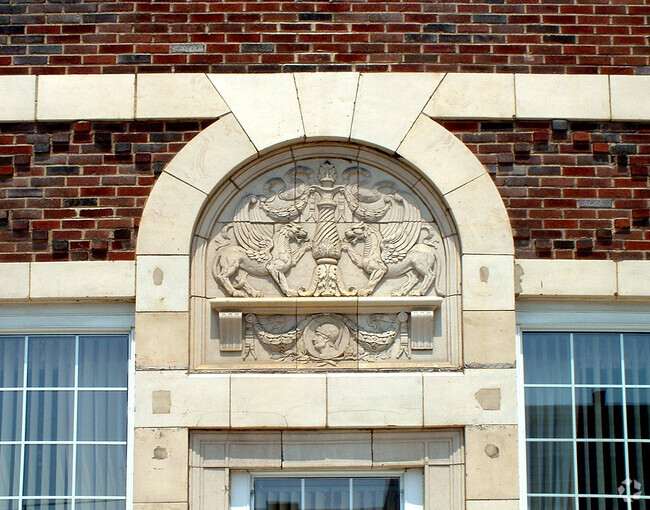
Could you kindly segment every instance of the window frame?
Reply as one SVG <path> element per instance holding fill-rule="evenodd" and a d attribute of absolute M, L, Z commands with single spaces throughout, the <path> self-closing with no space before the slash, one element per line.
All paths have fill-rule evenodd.
<path fill-rule="evenodd" d="M 133 508 L 134 429 L 135 417 L 135 348 L 134 326 L 135 308 L 132 303 L 107 303 L 53 303 L 3 304 L 0 308 L 0 335 L 6 336 L 13 335 L 25 336 L 46 335 L 104 335 L 119 334 L 128 336 L 127 408 L 126 471 L 125 504 L 127 509 Z M 22 480 L 24 473 L 20 474 Z"/>
<path fill-rule="evenodd" d="M 545 332 L 586 333 L 593 332 L 616 333 L 650 333 L 650 307 L 648 303 L 629 301 L 590 301 L 546 300 L 544 301 L 518 301 L 516 308 L 516 359 L 518 406 L 519 445 L 520 510 L 527 510 L 528 489 L 527 476 L 527 451 L 523 347 L 523 334 L 529 332 Z"/>
<path fill-rule="evenodd" d="M 309 470 L 255 471 L 242 471 L 234 470 L 230 472 L 230 510 L 254 510 L 254 483 L 256 479 L 265 478 L 373 478 L 391 477 L 399 478 L 400 504 L 400 510 L 424 510 L 424 472 L 422 468 L 406 468 L 400 470 L 390 469 L 384 470 L 380 469 L 370 470 L 327 470 L 317 471 Z"/>

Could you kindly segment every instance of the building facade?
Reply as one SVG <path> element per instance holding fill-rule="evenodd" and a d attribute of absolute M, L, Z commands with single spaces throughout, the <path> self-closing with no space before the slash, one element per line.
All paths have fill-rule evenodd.
<path fill-rule="evenodd" d="M 297 508 L 512 509 L 645 508 L 649 500 L 650 430 L 649 193 L 647 188 L 650 106 L 645 5 L 504 3 L 303 2 L 7 4 L 0 98 L 1 262 L 0 508 L 192 509 Z"/>

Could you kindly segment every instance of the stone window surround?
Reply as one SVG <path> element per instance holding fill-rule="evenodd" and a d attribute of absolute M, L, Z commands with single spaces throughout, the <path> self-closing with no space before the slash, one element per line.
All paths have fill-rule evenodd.
<path fill-rule="evenodd" d="M 190 442 L 190 504 L 192 508 L 222 510 L 230 508 L 230 478 L 232 472 L 277 471 L 280 477 L 285 470 L 290 472 L 332 470 L 351 472 L 362 471 L 402 470 L 409 468 L 424 469 L 424 492 L 425 508 L 429 510 L 459 510 L 464 507 L 464 467 L 465 449 L 462 430 L 358 430 L 317 431 L 221 432 L 192 432 Z"/>

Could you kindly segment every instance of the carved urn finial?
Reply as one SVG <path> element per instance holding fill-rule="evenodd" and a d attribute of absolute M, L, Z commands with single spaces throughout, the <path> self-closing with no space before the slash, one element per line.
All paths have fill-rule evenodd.
<path fill-rule="evenodd" d="M 328 161 L 324 161 L 320 166 L 318 172 L 318 178 L 322 186 L 328 188 L 332 187 L 337 178 L 337 174 L 335 166 Z"/>

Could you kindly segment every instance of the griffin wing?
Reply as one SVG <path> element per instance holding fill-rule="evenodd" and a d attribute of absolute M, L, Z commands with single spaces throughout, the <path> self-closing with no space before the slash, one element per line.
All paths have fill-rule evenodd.
<path fill-rule="evenodd" d="M 243 199 L 234 217 L 233 228 L 236 239 L 239 245 L 246 251 L 246 255 L 252 260 L 262 263 L 265 263 L 271 260 L 271 251 L 273 247 L 273 227 L 271 221 L 261 208 L 259 198 L 251 195 Z"/>
<path fill-rule="evenodd" d="M 384 218 L 384 222 L 379 224 L 381 234 L 383 239 L 381 243 L 381 257 L 384 262 L 388 264 L 395 264 L 405 258 L 407 253 L 418 241 L 420 234 L 422 223 L 420 212 L 413 204 L 407 195 L 402 193 L 396 193 L 390 196 L 391 206 Z"/>

